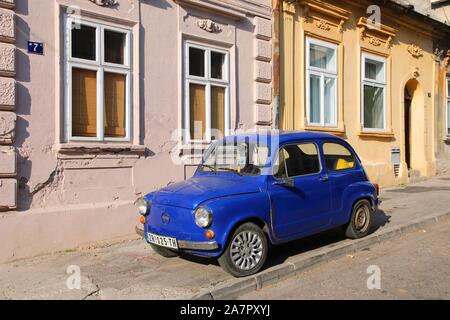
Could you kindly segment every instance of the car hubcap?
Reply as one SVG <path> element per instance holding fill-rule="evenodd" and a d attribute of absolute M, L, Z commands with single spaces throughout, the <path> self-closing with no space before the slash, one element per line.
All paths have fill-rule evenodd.
<path fill-rule="evenodd" d="M 240 269 L 244 270 L 248 270 L 252 269 L 257 266 L 261 259 L 263 250 L 263 242 L 259 235 L 251 231 L 245 231 L 240 233 L 233 239 L 230 252 L 233 263 Z"/>
<path fill-rule="evenodd" d="M 355 216 L 355 227 L 357 231 L 363 232 L 367 229 L 369 220 L 369 215 L 370 213 L 368 208 L 364 204 L 357 209 Z"/>

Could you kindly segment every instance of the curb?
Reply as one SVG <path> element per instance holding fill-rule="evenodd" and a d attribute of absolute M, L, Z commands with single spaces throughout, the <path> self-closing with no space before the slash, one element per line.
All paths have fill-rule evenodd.
<path fill-rule="evenodd" d="M 443 211 L 425 218 L 413 220 L 405 224 L 383 230 L 379 233 L 374 233 L 364 238 L 356 240 L 344 240 L 344 243 L 329 246 L 314 252 L 301 254 L 296 260 L 279 265 L 250 277 L 234 279 L 207 291 L 196 295 L 191 298 L 193 300 L 214 300 L 231 299 L 248 292 L 261 289 L 266 286 L 277 282 L 282 279 L 292 276 L 316 264 L 347 254 L 362 250 L 379 243 L 392 239 L 409 232 L 450 219 L 450 211 Z"/>

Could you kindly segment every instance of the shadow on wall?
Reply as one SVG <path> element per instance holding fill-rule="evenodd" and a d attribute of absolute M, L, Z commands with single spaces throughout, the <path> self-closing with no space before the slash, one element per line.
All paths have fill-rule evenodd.
<path fill-rule="evenodd" d="M 151 5 L 157 8 L 166 10 L 167 9 L 172 8 L 172 7 L 168 1 L 164 0 L 141 0 L 141 3 L 148 5 Z"/>
<path fill-rule="evenodd" d="M 29 121 L 26 119 L 28 115 L 31 115 L 31 97 L 27 87 L 23 84 L 31 82 L 31 68 L 29 56 L 25 53 L 27 50 L 27 42 L 30 38 L 30 29 L 27 22 L 20 17 L 29 15 L 28 1 L 16 1 L 16 5 L 15 9 L 16 13 L 16 45 L 18 49 L 16 52 L 16 79 L 17 83 L 16 88 L 17 92 L 16 115 L 17 113 L 16 130 L 16 138 L 14 144 L 17 150 L 17 161 L 18 199 L 17 210 L 22 211 L 30 208 L 32 201 L 32 195 L 29 189 L 28 182 L 31 176 L 32 162 L 29 158 L 31 153 L 31 149 L 26 143 L 30 135 L 28 131 Z"/>

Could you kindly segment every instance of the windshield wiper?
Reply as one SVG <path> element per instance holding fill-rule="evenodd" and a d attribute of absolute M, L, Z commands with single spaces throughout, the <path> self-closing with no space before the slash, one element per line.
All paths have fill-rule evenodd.
<path fill-rule="evenodd" d="M 210 169 L 215 173 L 217 172 L 217 170 L 216 166 L 206 165 L 208 164 L 203 164 L 200 166 Z"/>
<path fill-rule="evenodd" d="M 238 170 L 230 168 L 220 167 L 216 169 L 218 170 L 222 170 L 235 173 L 241 176 L 244 175 L 238 171 Z"/>

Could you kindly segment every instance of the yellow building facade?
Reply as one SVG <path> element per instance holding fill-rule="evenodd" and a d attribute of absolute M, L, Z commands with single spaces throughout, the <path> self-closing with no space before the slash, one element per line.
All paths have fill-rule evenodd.
<path fill-rule="evenodd" d="M 448 92 L 450 69 L 448 63 L 450 52 L 450 35 L 448 27 L 407 9 L 394 5 L 373 5 L 374 1 L 331 1 L 304 0 L 298 1 L 275 1 L 275 52 L 279 52 L 279 63 L 273 63 L 280 68 L 273 73 L 279 74 L 279 102 L 275 122 L 281 130 L 304 130 L 325 131 L 339 136 L 349 141 L 358 153 L 371 180 L 385 187 L 407 183 L 415 178 L 435 175 L 438 167 L 442 171 L 448 170 L 449 148 L 449 111 Z"/>

